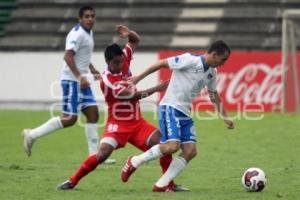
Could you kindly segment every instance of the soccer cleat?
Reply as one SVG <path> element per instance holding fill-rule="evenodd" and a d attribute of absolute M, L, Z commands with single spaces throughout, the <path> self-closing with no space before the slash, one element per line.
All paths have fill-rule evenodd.
<path fill-rule="evenodd" d="M 125 165 L 122 170 L 121 175 L 121 179 L 123 182 L 127 182 L 132 174 L 137 168 L 136 168 L 133 166 L 131 161 L 132 157 L 131 155 L 127 160 Z"/>
<path fill-rule="evenodd" d="M 70 182 L 72 181 L 68 180 L 62 183 L 57 186 L 57 190 L 69 190 L 74 188 L 74 185 Z"/>
<path fill-rule="evenodd" d="M 106 159 L 103 164 L 111 165 L 116 163 L 116 159 Z"/>
<path fill-rule="evenodd" d="M 172 192 L 174 191 L 170 189 L 169 186 L 161 187 L 159 187 L 155 185 L 153 185 L 152 192 Z"/>
<path fill-rule="evenodd" d="M 24 129 L 22 133 L 24 139 L 23 140 L 23 146 L 26 153 L 30 158 L 31 155 L 31 151 L 34 141 L 29 134 L 30 134 L 31 129 Z"/>

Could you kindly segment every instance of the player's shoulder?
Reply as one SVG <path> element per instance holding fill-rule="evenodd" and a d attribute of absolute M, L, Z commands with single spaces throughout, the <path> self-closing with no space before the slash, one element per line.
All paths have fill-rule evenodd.
<path fill-rule="evenodd" d="M 180 57 L 180 59 L 187 60 L 199 60 L 200 56 L 201 55 L 190 53 L 191 52 L 187 52 L 183 53 L 175 57 Z"/>
<path fill-rule="evenodd" d="M 115 87 L 115 83 L 119 82 L 122 77 L 120 76 L 122 75 L 116 75 L 112 74 L 109 70 L 105 70 L 102 74 L 102 79 L 101 79 L 104 85 L 105 85 L 110 88 L 114 89 Z"/>
<path fill-rule="evenodd" d="M 71 37 L 69 36 L 74 37 L 82 37 L 84 34 L 83 30 L 84 31 L 80 24 L 79 23 L 77 24 L 69 31 L 68 36 Z"/>
<path fill-rule="evenodd" d="M 195 54 L 188 52 L 184 52 L 186 53 L 181 54 L 179 59 L 181 59 L 183 63 L 189 63 L 195 65 L 197 65 L 199 63 L 200 59 L 200 55 Z"/>

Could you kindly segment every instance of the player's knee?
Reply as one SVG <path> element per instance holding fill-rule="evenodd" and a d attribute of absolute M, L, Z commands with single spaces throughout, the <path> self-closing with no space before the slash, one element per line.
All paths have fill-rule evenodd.
<path fill-rule="evenodd" d="M 178 142 L 169 142 L 167 145 L 167 152 L 170 154 L 172 154 L 176 152 L 180 149 L 180 143 Z"/>
<path fill-rule="evenodd" d="M 94 113 L 94 114 L 88 116 L 87 119 L 87 123 L 97 123 L 99 118 L 99 114 L 98 113 Z"/>
<path fill-rule="evenodd" d="M 111 154 L 113 150 L 113 148 L 106 145 L 100 145 L 99 149 L 96 155 L 97 159 L 99 162 L 100 163 L 105 161 Z"/>
<path fill-rule="evenodd" d="M 93 106 L 89 107 L 83 110 L 83 112 L 86 117 L 87 123 L 97 123 L 99 118 L 98 108 L 96 106 Z"/>
<path fill-rule="evenodd" d="M 77 122 L 77 116 L 73 115 L 69 115 L 67 116 L 63 116 L 61 120 L 62 123 L 64 128 L 72 126 Z"/>
<path fill-rule="evenodd" d="M 160 135 L 159 131 L 158 131 L 154 133 L 146 144 L 146 145 L 151 147 L 152 146 L 157 145 L 155 144 L 159 144 L 160 140 Z"/>

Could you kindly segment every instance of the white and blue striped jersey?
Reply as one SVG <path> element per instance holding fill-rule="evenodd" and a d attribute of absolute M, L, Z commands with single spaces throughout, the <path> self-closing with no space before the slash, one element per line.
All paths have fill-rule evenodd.
<path fill-rule="evenodd" d="M 83 75 L 87 74 L 89 71 L 89 67 L 93 50 L 94 46 L 93 34 L 92 30 L 86 30 L 79 24 L 76 25 L 76 26 L 71 29 L 66 38 L 65 50 L 72 50 L 75 52 L 74 59 L 77 67 L 80 73 Z M 72 80 L 77 81 L 76 77 L 74 75 L 71 71 L 66 62 L 64 60 L 64 63 L 62 73 L 61 80 Z"/>
<path fill-rule="evenodd" d="M 193 55 L 189 53 L 186 53 L 181 55 L 168 58 L 167 60 L 170 68 L 173 70 L 169 85 L 165 94 L 163 98 L 160 103 L 160 105 L 168 105 L 182 112 L 188 116 L 190 115 L 192 103 L 192 100 L 198 96 L 200 92 L 205 86 L 211 91 L 216 91 L 216 78 L 217 72 L 214 68 L 207 66 L 204 60 L 204 57 L 200 55 Z"/>

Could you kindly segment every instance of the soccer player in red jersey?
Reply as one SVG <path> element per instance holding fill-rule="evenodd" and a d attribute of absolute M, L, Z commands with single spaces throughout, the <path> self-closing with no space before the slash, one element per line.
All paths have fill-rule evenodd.
<path fill-rule="evenodd" d="M 125 146 L 128 141 L 130 143 L 142 151 L 146 151 L 154 145 L 159 143 L 160 133 L 156 127 L 145 120 L 142 115 L 140 110 L 139 99 L 146 97 L 152 94 L 166 89 L 168 82 L 162 83 L 156 86 L 143 91 L 137 91 L 135 87 L 127 82 L 127 78 L 131 76 L 130 65 L 134 49 L 138 46 L 140 39 L 139 35 L 127 27 L 119 24 L 116 29 L 122 39 L 128 37 L 128 42 L 123 50 L 116 44 L 109 45 L 105 51 L 105 58 L 108 68 L 102 75 L 100 86 L 105 98 L 105 100 L 108 105 L 108 112 L 109 114 L 103 136 L 100 142 L 99 149 L 97 153 L 88 157 L 82 164 L 75 174 L 66 181 L 58 185 L 57 189 L 62 190 L 72 189 L 78 184 L 79 180 L 95 169 L 100 164 L 104 162 L 111 154 L 114 150 Z M 160 162 L 163 172 L 165 172 L 172 160 L 172 156 L 166 156 L 161 158 Z M 170 184 L 170 190 L 175 191 L 182 191 L 187 189 L 177 185 L 176 186 L 173 181 Z"/>

